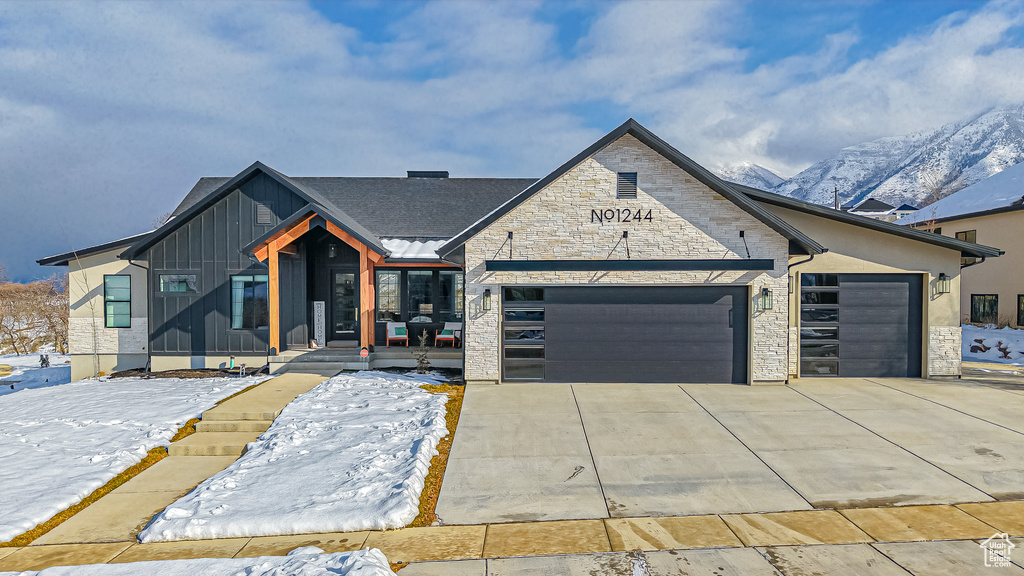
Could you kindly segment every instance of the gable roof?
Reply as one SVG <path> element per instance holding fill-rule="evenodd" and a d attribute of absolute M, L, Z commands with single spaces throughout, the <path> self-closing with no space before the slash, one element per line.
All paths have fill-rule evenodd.
<path fill-rule="evenodd" d="M 381 254 L 387 253 L 379 239 L 361 224 L 325 199 L 319 192 L 299 182 L 294 181 L 283 174 L 257 161 L 234 177 L 224 182 L 195 201 L 184 210 L 176 211 L 168 222 L 132 246 L 119 256 L 123 258 L 134 258 L 183 225 L 207 207 L 261 173 L 270 177 L 317 209 L 324 216 L 330 216 L 335 224 Z"/>
<path fill-rule="evenodd" d="M 241 249 L 244 254 L 251 255 L 256 248 L 281 234 L 310 215 L 318 215 L 350 234 L 357 240 L 378 254 L 386 256 L 390 253 L 384 246 L 381 240 L 367 231 L 358 223 L 353 220 L 345 213 L 312 203 L 301 208 L 265 233 Z"/>
<path fill-rule="evenodd" d="M 460 248 L 464 243 L 588 158 L 625 135 L 631 135 L 701 182 L 789 240 L 808 253 L 820 253 L 825 250 L 822 246 L 786 222 L 780 219 L 732 188 L 731 185 L 687 157 L 631 118 L 555 170 L 507 201 L 461 232 L 436 251 L 443 259 Z"/>
<path fill-rule="evenodd" d="M 44 258 L 37 260 L 37 264 L 45 266 L 67 266 L 71 260 L 130 246 L 153 232 L 146 232 L 140 234 L 109 242 Z"/>
<path fill-rule="evenodd" d="M 894 206 L 888 204 L 873 198 L 868 198 L 850 209 L 850 211 L 863 212 L 885 212 L 894 209 Z"/>
<path fill-rule="evenodd" d="M 905 203 L 900 206 L 896 208 L 896 211 L 914 211 L 918 210 L 918 208 L 908 204 Z"/>
<path fill-rule="evenodd" d="M 961 241 L 945 236 L 871 218 L 844 211 L 838 211 L 829 206 L 815 204 L 746 186 L 733 184 L 739 191 L 756 201 L 818 216 L 844 223 L 959 251 L 964 257 L 995 257 L 1004 253 L 999 249 L 978 244 Z"/>

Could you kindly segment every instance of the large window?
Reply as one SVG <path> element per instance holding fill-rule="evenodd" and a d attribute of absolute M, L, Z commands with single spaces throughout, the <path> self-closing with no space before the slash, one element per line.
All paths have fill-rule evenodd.
<path fill-rule="evenodd" d="M 269 312 L 268 275 L 238 275 L 231 277 L 232 305 L 232 329 L 267 329 L 269 324 Z"/>
<path fill-rule="evenodd" d="M 110 328 L 130 328 L 131 324 L 131 277 L 127 275 L 104 275 L 104 293 L 105 327 Z"/>
<path fill-rule="evenodd" d="M 461 321 L 463 310 L 463 276 L 462 272 L 444 271 L 439 272 L 440 290 L 441 321 Z"/>
<path fill-rule="evenodd" d="M 408 271 L 408 298 L 409 322 L 419 322 L 426 323 L 433 322 L 434 303 L 433 292 L 433 285 L 434 271 Z"/>
<path fill-rule="evenodd" d="M 998 296 L 991 294 L 971 294 L 971 322 L 985 324 L 997 322 L 998 314 Z"/>
<path fill-rule="evenodd" d="M 962 241 L 976 243 L 977 241 L 977 235 L 976 230 L 968 230 L 970 231 L 955 232 L 955 238 Z M 974 257 L 961 257 L 961 266 L 973 264 L 978 260 Z"/>
<path fill-rule="evenodd" d="M 401 314 L 401 271 L 376 271 L 377 286 L 376 299 L 376 321 L 399 321 Z"/>
<path fill-rule="evenodd" d="M 163 293 L 197 293 L 196 275 L 190 274 L 159 274 L 159 291 Z"/>
<path fill-rule="evenodd" d="M 1017 314 L 1017 328 L 1024 328 L 1024 295 L 1018 295 L 1017 300 L 1018 307 Z"/>

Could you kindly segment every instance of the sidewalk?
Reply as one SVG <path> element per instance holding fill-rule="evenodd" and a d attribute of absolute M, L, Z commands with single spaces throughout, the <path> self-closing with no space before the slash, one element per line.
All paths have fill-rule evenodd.
<path fill-rule="evenodd" d="M 18 549 L 0 549 L 0 570 L 39 570 L 49 566 L 213 557 L 247 557 L 284 554 L 300 546 L 316 546 L 330 553 L 371 547 L 381 549 L 392 563 L 401 563 L 642 551 L 911 542 L 944 540 L 981 541 L 1000 531 L 1016 537 L 1024 536 L 1024 501 L 966 504 L 785 512 L 776 513 L 642 518 L 626 518 L 413 528 L 384 532 L 380 531 L 139 544 L 132 541 L 96 543 L 33 545 Z M 419 567 L 408 574 L 421 573 Z"/>

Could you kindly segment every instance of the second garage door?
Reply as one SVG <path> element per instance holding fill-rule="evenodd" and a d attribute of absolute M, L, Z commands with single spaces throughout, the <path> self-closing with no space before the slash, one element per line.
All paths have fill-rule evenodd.
<path fill-rule="evenodd" d="M 506 289 L 504 339 L 506 381 L 522 377 L 553 382 L 725 382 L 743 383 L 747 381 L 747 286 L 734 287 L 550 287 L 531 289 L 513 289 L 533 300 L 517 302 L 515 293 Z"/>

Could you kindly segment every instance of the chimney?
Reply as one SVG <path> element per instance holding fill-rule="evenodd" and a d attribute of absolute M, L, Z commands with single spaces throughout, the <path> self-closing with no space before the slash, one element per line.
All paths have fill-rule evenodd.
<path fill-rule="evenodd" d="M 407 178 L 449 178 L 449 171 L 407 171 Z"/>

